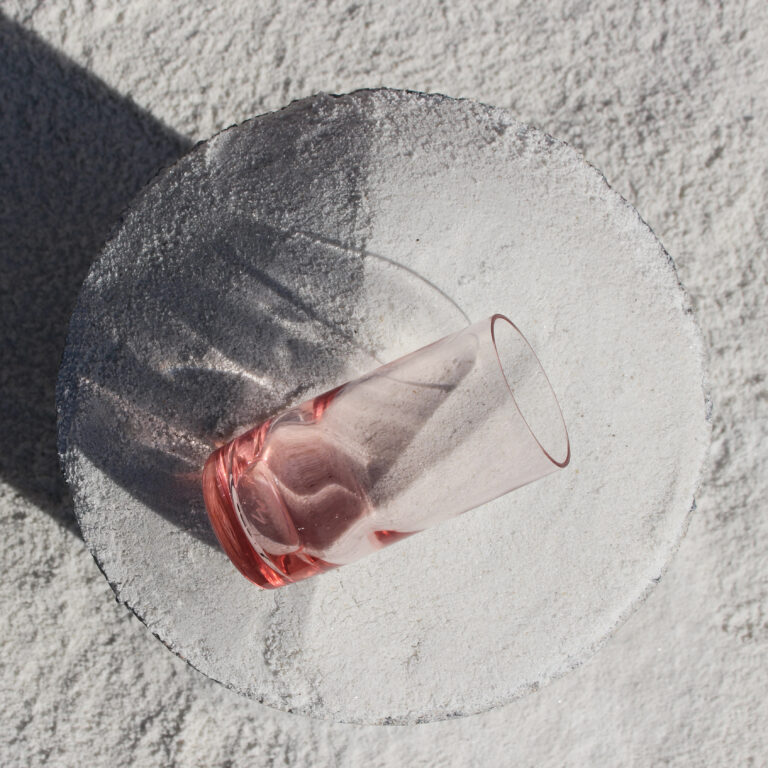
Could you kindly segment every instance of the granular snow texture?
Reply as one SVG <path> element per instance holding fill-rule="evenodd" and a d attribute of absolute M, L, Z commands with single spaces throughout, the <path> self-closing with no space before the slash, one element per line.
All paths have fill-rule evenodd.
<path fill-rule="evenodd" d="M 655 585 L 686 525 L 709 439 L 700 337 L 669 259 L 635 211 L 571 148 L 519 123 L 507 111 L 445 96 L 383 89 L 311 97 L 223 132 L 165 171 L 139 196 L 85 281 L 72 319 L 57 392 L 62 456 L 83 537 L 118 595 L 174 652 L 216 680 L 277 709 L 343 722 L 408 725 L 475 714 L 505 704 L 582 663 Z M 200 467 L 217 443 L 289 406 L 371 369 L 370 351 L 385 360 L 384 345 L 406 353 L 468 323 L 445 295 L 452 295 L 472 318 L 487 316 L 492 306 L 512 314 L 538 350 L 561 398 L 575 456 L 569 468 L 367 560 L 272 594 L 252 588 L 213 543 L 201 497 Z M 448 444 L 435 435 L 430 457 L 399 456 L 419 473 L 409 492 L 424 482 L 449 494 L 453 468 L 430 464 Z M 484 427 L 457 448 L 479 455 L 497 450 Z M 426 435 L 466 407 L 446 402 L 420 431 Z"/>
<path fill-rule="evenodd" d="M 756 0 L 729 8 L 676 1 L 656 8 L 643 3 L 613 4 L 402 3 L 318 6 L 294 1 L 268 8 L 239 1 L 219 8 L 178 3 L 7 3 L 0 21 L 1 188 L 3 357 L 1 404 L 6 447 L 1 462 L 3 523 L 1 756 L 3 765 L 160 765 L 465 766 L 633 764 L 702 765 L 760 764 L 766 756 L 768 612 L 766 570 L 768 473 L 765 320 L 768 148 L 765 143 L 768 9 Z M 534 694 L 484 715 L 428 725 L 398 728 L 331 725 L 269 710 L 210 683 L 163 649 L 113 598 L 79 537 L 56 462 L 53 388 L 67 322 L 79 283 L 126 204 L 153 172 L 220 128 L 318 91 L 343 92 L 376 84 L 443 92 L 508 107 L 521 119 L 573 143 L 637 207 L 670 251 L 694 303 L 708 349 L 714 412 L 713 456 L 687 536 L 660 585 L 645 604 L 590 663 Z"/>

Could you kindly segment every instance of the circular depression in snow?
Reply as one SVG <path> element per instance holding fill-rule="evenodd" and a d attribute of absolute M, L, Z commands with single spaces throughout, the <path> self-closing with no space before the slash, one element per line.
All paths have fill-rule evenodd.
<path fill-rule="evenodd" d="M 685 528 L 708 439 L 699 336 L 670 259 L 634 210 L 572 148 L 514 120 L 507 111 L 435 95 L 384 90 L 314 97 L 222 132 L 162 173 L 138 197 L 86 280 L 73 316 L 59 383 L 60 449 L 84 537 L 118 597 L 170 648 L 200 671 L 272 707 L 338 720 L 371 723 L 412 723 L 476 713 L 508 702 L 578 664 L 594 652 L 657 580 Z M 497 311 L 523 329 L 559 397 L 571 442 L 571 462 L 564 470 L 354 564 L 273 592 L 261 591 L 243 579 L 216 546 L 202 506 L 199 470 L 214 445 L 287 406 Z"/>

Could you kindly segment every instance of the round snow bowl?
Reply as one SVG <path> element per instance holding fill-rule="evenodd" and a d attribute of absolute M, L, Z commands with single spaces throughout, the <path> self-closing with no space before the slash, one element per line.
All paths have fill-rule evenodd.
<path fill-rule="evenodd" d="M 656 583 L 685 528 L 709 437 L 699 336 L 672 263 L 649 228 L 599 174 L 568 146 L 515 121 L 506 111 L 440 96 L 383 90 L 311 98 L 230 129 L 195 149 L 153 181 L 135 202 L 86 280 L 73 316 L 59 384 L 60 449 L 84 537 L 117 595 L 168 647 L 206 675 L 272 707 L 336 720 L 369 723 L 414 723 L 472 714 L 504 704 L 581 663 L 604 641 Z M 560 472 L 354 564 L 270 593 L 244 580 L 216 545 L 205 515 L 199 483 L 203 461 L 216 444 L 278 410 L 496 311 L 507 314 L 531 342 L 558 396 L 571 440 L 572 462 Z"/>

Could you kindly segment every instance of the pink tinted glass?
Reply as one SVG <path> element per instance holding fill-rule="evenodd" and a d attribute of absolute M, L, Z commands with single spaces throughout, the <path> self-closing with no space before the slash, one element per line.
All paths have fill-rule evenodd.
<path fill-rule="evenodd" d="M 217 449 L 207 460 L 203 475 L 204 500 L 217 538 L 236 567 L 249 579 L 263 588 L 279 587 L 356 560 L 401 539 L 478 506 L 567 465 L 571 457 L 568 436 L 556 397 L 533 350 L 513 323 L 497 314 L 378 368 L 369 373 L 278 414 Z"/>

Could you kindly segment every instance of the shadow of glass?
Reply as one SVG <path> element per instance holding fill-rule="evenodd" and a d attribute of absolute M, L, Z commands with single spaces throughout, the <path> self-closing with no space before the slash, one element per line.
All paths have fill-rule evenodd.
<path fill-rule="evenodd" d="M 0 459 L 0 476 L 71 532 L 78 533 L 69 494 L 60 470 L 56 447 L 55 383 L 69 319 L 79 288 L 91 264 L 128 202 L 158 170 L 189 150 L 192 143 L 168 129 L 150 115 L 51 48 L 39 38 L 0 14 L 0 287 L 0 312 L 4 351 L 0 371 L 0 417 L 5 435 Z"/>
<path fill-rule="evenodd" d="M 246 123 L 199 146 L 137 195 L 95 267 L 84 281 L 71 320 L 58 386 L 60 451 L 67 455 L 83 526 L 104 524 L 105 510 L 97 506 L 100 492 L 93 484 L 98 476 L 115 483 L 143 507 L 161 515 L 178 529 L 211 546 L 216 544 L 203 503 L 200 475 L 207 456 L 219 445 L 286 408 L 376 367 L 378 355 L 393 338 L 403 342 L 414 333 L 447 330 L 464 313 L 428 281 L 364 250 L 368 223 L 358 209 L 369 158 L 365 117 L 343 105 L 333 117 L 306 102 L 297 102 L 275 116 Z M 110 496 L 103 502 L 116 514 L 114 525 L 138 525 L 130 499 Z M 319 97 L 325 110 L 336 107 L 333 97 Z"/>
<path fill-rule="evenodd" d="M 211 545 L 216 545 L 201 496 L 201 471 L 206 458 L 216 446 L 309 395 L 344 380 L 342 365 L 352 360 L 367 368 L 375 363 L 370 351 L 350 328 L 351 311 L 359 300 L 364 270 L 363 256 L 271 228 L 247 217 L 221 210 L 211 214 L 221 226 L 212 229 L 206 220 L 189 220 L 183 239 L 164 248 L 162 258 L 150 259 L 151 267 L 138 261 L 121 270 L 114 291 L 107 280 L 87 281 L 71 324 L 79 354 L 64 362 L 64 381 L 77 382 L 79 410 L 66 438 L 88 461 L 138 500 L 173 523 L 179 529 Z M 117 307 L 131 307 L 131 311 L 117 312 Z"/>

